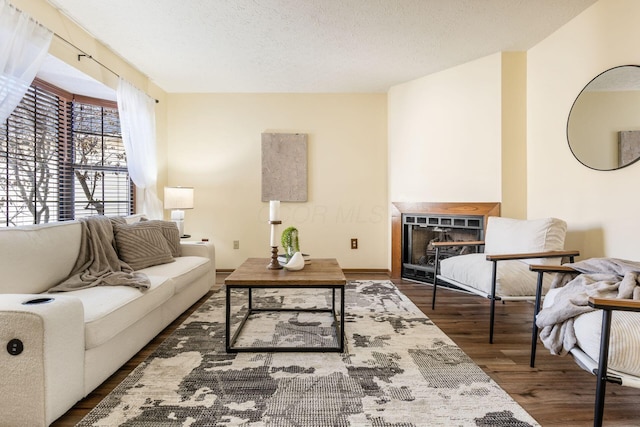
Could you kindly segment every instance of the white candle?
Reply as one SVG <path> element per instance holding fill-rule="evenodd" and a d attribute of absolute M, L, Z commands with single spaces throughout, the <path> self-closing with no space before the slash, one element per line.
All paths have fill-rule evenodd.
<path fill-rule="evenodd" d="M 278 246 L 276 234 L 276 224 L 271 224 L 271 229 L 270 246 L 273 247 Z"/>
<path fill-rule="evenodd" d="M 278 221 L 280 216 L 280 211 L 279 213 L 280 207 L 280 201 L 270 201 L 270 211 L 269 220 L 272 221 Z"/>

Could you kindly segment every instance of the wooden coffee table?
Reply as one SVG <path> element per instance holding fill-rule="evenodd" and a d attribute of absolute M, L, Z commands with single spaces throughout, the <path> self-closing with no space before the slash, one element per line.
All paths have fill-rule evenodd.
<path fill-rule="evenodd" d="M 344 292 L 346 279 L 336 259 L 314 259 L 301 270 L 297 271 L 290 271 L 285 269 L 271 270 L 267 268 L 270 258 L 249 258 L 225 279 L 226 295 L 226 330 L 225 343 L 227 352 L 326 352 L 330 351 L 339 352 L 344 352 Z M 338 344 L 334 347 L 287 347 L 283 346 L 269 347 L 239 347 L 234 345 L 248 318 L 251 314 L 265 311 L 280 312 L 284 311 L 297 312 L 327 312 L 332 314 L 334 321 L 334 327 Z M 316 308 L 312 309 L 296 308 L 253 308 L 252 289 L 260 289 L 288 288 L 332 289 L 332 304 L 330 308 Z M 248 303 L 248 309 L 235 332 L 231 336 L 231 289 L 247 289 Z M 339 290 L 340 307 L 339 311 L 340 321 L 336 312 L 336 290 Z"/>

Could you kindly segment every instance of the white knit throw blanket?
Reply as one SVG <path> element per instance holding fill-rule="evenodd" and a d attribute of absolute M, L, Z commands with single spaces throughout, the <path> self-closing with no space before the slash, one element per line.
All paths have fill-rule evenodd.
<path fill-rule="evenodd" d="M 540 339 L 552 354 L 562 355 L 567 353 L 577 344 L 573 322 L 575 317 L 581 314 L 596 310 L 588 305 L 588 297 L 631 299 L 640 299 L 640 288 L 638 280 L 640 273 L 640 263 L 612 258 L 594 258 L 574 263 L 566 264 L 581 274 L 557 274 L 551 287 L 561 287 L 554 299 L 552 306 L 542 309 L 536 318 L 536 325 L 541 328 Z"/>
<path fill-rule="evenodd" d="M 114 245 L 114 237 L 112 224 L 110 218 L 103 216 L 91 216 L 80 220 L 82 229 L 81 234 L 81 246 L 76 263 L 68 278 L 47 292 L 62 292 L 88 288 L 96 286 L 108 286 L 125 285 L 144 290 L 150 288 L 150 281 L 145 274 L 133 271 L 131 267 L 119 258 Z"/>

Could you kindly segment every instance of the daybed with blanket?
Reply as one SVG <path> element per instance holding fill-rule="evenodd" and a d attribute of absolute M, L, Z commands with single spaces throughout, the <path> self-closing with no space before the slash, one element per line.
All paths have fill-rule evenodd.
<path fill-rule="evenodd" d="M 571 353 L 582 368 L 598 376 L 598 385 L 596 394 L 595 425 L 600 425 L 602 420 L 605 386 L 607 381 L 629 386 L 640 388 L 640 312 L 640 263 L 612 258 L 595 258 L 566 264 L 562 268 L 574 271 L 557 274 L 544 300 L 543 309 L 536 315 L 536 323 L 540 329 L 540 339 L 552 354 L 563 355 Z M 545 271 L 542 267 L 536 271 Z"/>
<path fill-rule="evenodd" d="M 207 293 L 215 285 L 215 254 L 213 244 L 206 242 L 181 242 L 176 225 L 167 221 L 139 221 L 143 217 L 139 215 L 125 218 L 92 217 L 82 220 L 0 229 L 0 330 L 2 379 L 0 383 L 0 425 L 21 426 L 49 425 L 104 381 L 177 317 Z"/>

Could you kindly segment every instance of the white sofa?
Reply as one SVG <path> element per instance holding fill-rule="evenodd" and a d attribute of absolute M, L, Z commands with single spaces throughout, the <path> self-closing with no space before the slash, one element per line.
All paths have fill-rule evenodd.
<path fill-rule="evenodd" d="M 34 426 L 49 425 L 109 377 L 168 325 L 215 286 L 215 248 L 210 242 L 180 242 L 181 255 L 170 262 L 141 269 L 149 278 L 150 288 L 142 291 L 130 286 L 98 286 L 69 292 L 47 293 L 50 288 L 67 278 L 74 266 L 80 250 L 82 232 L 79 220 L 0 229 L 0 339 L 0 366 L 2 370 L 0 385 L 0 426 Z"/>

